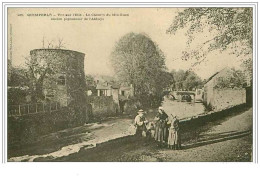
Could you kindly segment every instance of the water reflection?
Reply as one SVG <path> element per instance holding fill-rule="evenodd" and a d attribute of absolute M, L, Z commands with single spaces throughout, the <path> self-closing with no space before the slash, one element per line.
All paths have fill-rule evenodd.
<path fill-rule="evenodd" d="M 177 116 L 180 120 L 181 119 L 194 116 L 205 112 L 205 108 L 203 104 L 202 103 L 184 102 L 179 102 L 175 100 L 172 100 L 165 98 L 162 104 L 162 105 L 164 109 L 168 115 L 172 114 Z"/>

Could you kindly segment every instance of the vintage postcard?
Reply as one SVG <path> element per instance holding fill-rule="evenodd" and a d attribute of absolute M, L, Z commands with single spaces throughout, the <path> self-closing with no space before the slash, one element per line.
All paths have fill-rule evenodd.
<path fill-rule="evenodd" d="M 254 6 L 238 7 L 194 7 L 79 7 L 7 7 L 8 76 L 7 81 L 7 162 L 25 162 L 29 161 L 52 162 L 56 161 L 69 162 L 252 162 L 254 158 L 253 147 L 253 81 Z"/>

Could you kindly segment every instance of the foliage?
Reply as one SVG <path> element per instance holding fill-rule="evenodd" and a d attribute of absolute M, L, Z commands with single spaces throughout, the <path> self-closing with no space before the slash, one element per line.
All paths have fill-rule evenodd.
<path fill-rule="evenodd" d="M 148 95 L 153 95 L 160 96 L 164 88 L 168 86 L 171 81 L 170 76 L 166 70 L 165 62 L 165 58 L 163 53 L 150 37 L 145 34 L 128 33 L 124 36 L 117 42 L 113 51 L 111 55 L 111 62 L 119 81 L 124 83 L 133 84 L 134 88 L 134 94 L 140 98 L 144 97 Z"/>
<path fill-rule="evenodd" d="M 183 84 L 183 87 L 188 90 L 190 91 L 194 89 L 195 88 L 201 88 L 202 86 L 202 81 L 200 77 L 195 73 L 191 71 L 192 72 L 188 72 L 187 75 L 187 76 Z"/>
<path fill-rule="evenodd" d="M 8 86 L 14 87 L 21 86 L 29 86 L 29 82 L 30 82 L 26 76 L 26 69 L 21 67 L 13 67 L 12 69 L 12 73 L 9 81 L 8 82 Z"/>
<path fill-rule="evenodd" d="M 94 76 L 90 75 L 86 75 L 85 77 L 86 81 L 86 88 L 87 90 L 91 90 L 92 94 L 92 95 L 96 95 L 97 93 L 96 86 L 97 84 L 95 80 Z"/>
<path fill-rule="evenodd" d="M 172 86 L 174 90 L 190 90 L 190 91 L 194 89 L 195 88 L 201 88 L 203 83 L 201 79 L 195 72 L 191 71 L 177 70 L 179 71 L 173 70 L 171 72 L 173 79 L 173 84 Z"/>
<path fill-rule="evenodd" d="M 28 94 L 28 89 L 25 87 L 10 87 L 12 88 L 8 88 L 8 105 L 12 105 L 25 104 L 27 102 L 26 97 L 29 93 Z"/>
<path fill-rule="evenodd" d="M 91 75 L 88 74 L 85 76 L 86 80 L 87 87 L 96 86 L 95 78 Z"/>
<path fill-rule="evenodd" d="M 222 51 L 228 49 L 226 48 L 232 49 L 232 53 L 238 56 L 242 56 L 243 63 L 246 71 L 252 73 L 251 65 L 248 64 L 250 61 L 248 57 L 252 55 L 253 43 L 253 8 L 214 8 L 212 7 L 208 8 L 188 8 L 181 12 L 175 17 L 171 25 L 167 31 L 168 33 L 175 34 L 178 30 L 186 28 L 186 34 L 188 37 L 187 44 L 188 48 L 192 42 L 196 37 L 197 33 L 202 33 L 206 31 L 215 34 L 213 38 L 202 42 L 195 50 L 183 51 L 182 60 L 195 59 L 194 65 L 198 64 L 204 61 L 209 52 L 218 49 Z"/>
<path fill-rule="evenodd" d="M 229 69 L 225 77 L 219 77 L 217 78 L 217 82 L 214 88 L 234 88 L 234 87 L 238 88 L 242 88 L 245 84 L 245 77 L 244 73 L 240 70 L 231 69 L 230 71 Z"/>
<path fill-rule="evenodd" d="M 47 51 L 39 56 L 34 56 L 26 57 L 25 61 L 26 69 L 25 75 L 30 82 L 29 83 L 30 90 L 32 97 L 32 101 L 36 101 L 43 100 L 44 98 L 43 89 L 44 85 L 44 81 L 46 78 L 50 78 L 49 81 L 55 82 L 57 78 L 53 77 L 60 69 L 62 65 L 61 62 L 63 62 L 62 57 L 50 51 Z"/>

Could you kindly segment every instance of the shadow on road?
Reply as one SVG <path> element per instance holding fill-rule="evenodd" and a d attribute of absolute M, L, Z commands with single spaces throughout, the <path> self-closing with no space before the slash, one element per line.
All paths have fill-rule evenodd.
<path fill-rule="evenodd" d="M 202 135 L 202 139 L 199 139 L 197 142 L 189 144 L 183 145 L 182 149 L 189 149 L 198 147 L 202 146 L 216 143 L 225 141 L 239 138 L 250 135 L 252 133 L 251 130 L 246 130 L 248 131 L 237 132 L 233 131 L 220 133 L 214 134 L 212 134 Z"/>

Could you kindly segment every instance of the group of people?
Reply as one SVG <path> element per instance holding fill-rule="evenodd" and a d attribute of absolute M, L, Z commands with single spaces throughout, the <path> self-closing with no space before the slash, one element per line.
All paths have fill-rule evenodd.
<path fill-rule="evenodd" d="M 182 148 L 181 147 L 181 139 L 180 132 L 179 121 L 176 116 L 171 114 L 170 118 L 163 109 L 163 107 L 159 107 L 158 112 L 154 119 L 154 122 L 150 122 L 146 119 L 144 113 L 146 113 L 142 110 L 139 110 L 137 115 L 135 119 L 136 135 L 136 136 L 141 137 L 145 137 L 154 138 L 156 142 L 157 140 L 158 146 L 168 146 L 168 148 L 177 150 Z"/>

